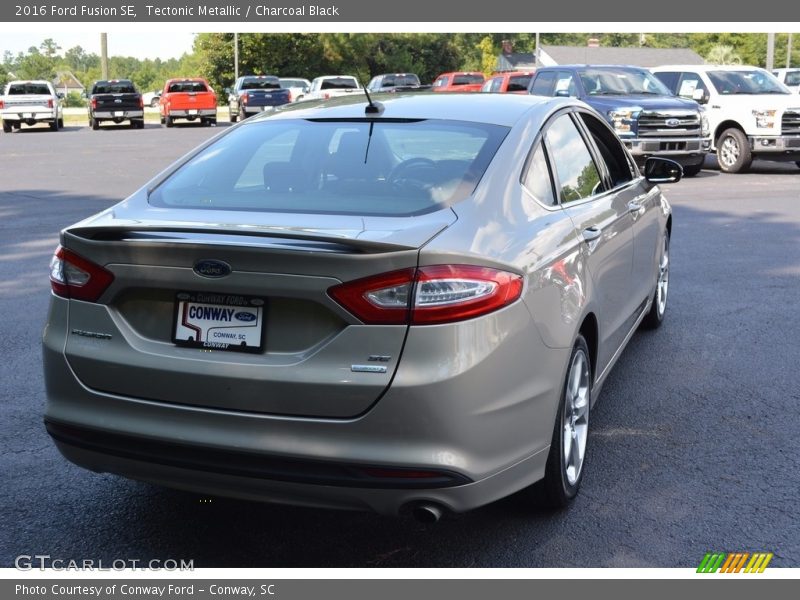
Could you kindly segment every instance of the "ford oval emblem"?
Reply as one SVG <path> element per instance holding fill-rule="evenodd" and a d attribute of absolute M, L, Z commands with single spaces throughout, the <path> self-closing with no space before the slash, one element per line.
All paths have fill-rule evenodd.
<path fill-rule="evenodd" d="M 666 120 L 666 125 L 669 127 L 676 127 L 680 125 L 680 120 L 676 118 L 671 118 Z"/>
<path fill-rule="evenodd" d="M 222 261 L 210 259 L 204 259 L 196 262 L 193 268 L 194 272 L 201 276 L 209 278 L 220 278 L 230 275 L 231 271 L 231 266 Z"/>
<path fill-rule="evenodd" d="M 238 320 L 245 322 L 251 322 L 256 319 L 256 315 L 248 312 L 240 311 L 233 316 Z"/>

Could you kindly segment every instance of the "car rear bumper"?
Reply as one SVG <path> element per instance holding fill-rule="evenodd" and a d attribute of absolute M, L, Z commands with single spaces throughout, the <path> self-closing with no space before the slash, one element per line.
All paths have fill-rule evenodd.
<path fill-rule="evenodd" d="M 243 107 L 244 112 L 248 115 L 255 114 L 263 112 L 270 112 L 276 109 L 276 106 L 256 106 L 248 105 Z"/>
<path fill-rule="evenodd" d="M 434 502 L 451 511 L 460 512 L 486 504 L 532 484 L 543 476 L 560 392 L 560 383 L 571 349 L 546 349 L 538 335 L 525 325 L 531 317 L 522 302 L 466 323 L 411 329 L 393 384 L 373 407 L 360 416 L 344 419 L 295 417 L 208 408 L 125 397 L 88 388 L 74 374 L 64 353 L 67 301 L 54 297 L 44 338 L 43 353 L 48 400 L 45 417 L 50 432 L 62 454 L 72 462 L 93 471 L 110 472 L 167 486 L 211 494 L 312 506 L 371 510 L 394 515 L 415 502 Z M 485 340 L 470 352 L 453 353 L 454 346 L 467 340 Z M 429 472 L 420 478 L 405 477 L 406 470 Z M 103 341 L 86 339 L 85 343 L 102 346 Z M 400 470 L 402 474 L 380 475 L 388 470 Z M 498 372 L 497 364 L 507 365 L 508 372 Z"/>
<path fill-rule="evenodd" d="M 215 117 L 217 116 L 217 111 L 215 107 L 214 109 L 196 109 L 174 110 L 170 110 L 167 115 L 174 118 Z"/>
<path fill-rule="evenodd" d="M 139 119 L 144 118 L 144 109 L 128 110 L 121 109 L 123 110 L 105 111 L 98 111 L 92 114 L 95 119 Z"/>
<path fill-rule="evenodd" d="M 15 109 L 7 109 L 0 113 L 2 120 L 11 122 L 14 121 L 21 121 L 25 122 L 32 121 L 53 121 L 56 117 L 56 112 L 53 110 L 47 110 L 33 111 L 22 109 Z"/>

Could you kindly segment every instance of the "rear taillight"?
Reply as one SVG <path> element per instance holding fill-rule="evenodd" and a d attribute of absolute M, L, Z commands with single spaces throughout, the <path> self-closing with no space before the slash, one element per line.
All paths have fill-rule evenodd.
<path fill-rule="evenodd" d="M 48 99 L 47 103 L 47 107 L 52 109 L 54 105 L 53 99 Z"/>
<path fill-rule="evenodd" d="M 242 97 L 242 103 L 246 105 L 249 101 L 249 95 L 245 93 Z"/>
<path fill-rule="evenodd" d="M 144 109 L 144 105 L 143 98 L 141 95 L 139 98 L 139 107 L 140 109 Z"/>
<path fill-rule="evenodd" d="M 514 302 L 520 297 L 523 285 L 522 276 L 492 268 L 469 265 L 436 265 L 392 272 L 349 282 L 332 287 L 328 292 L 331 297 L 366 324 L 397 324 L 430 325 L 465 320 L 487 314 Z"/>
<path fill-rule="evenodd" d="M 97 98 L 92 98 L 91 101 L 91 105 L 92 109 L 97 109 Z"/>
<path fill-rule="evenodd" d="M 114 277 L 110 272 L 65 248 L 58 246 L 50 264 L 50 280 L 53 293 L 61 297 L 91 302 L 95 302 L 105 291 L 113 281 Z"/>
<path fill-rule="evenodd" d="M 290 90 L 288 93 L 288 101 L 289 103 L 293 101 L 293 98 L 292 93 Z"/>
<path fill-rule="evenodd" d="M 0 110 L 4 109 L 4 102 L 1 98 L 0 101 Z"/>

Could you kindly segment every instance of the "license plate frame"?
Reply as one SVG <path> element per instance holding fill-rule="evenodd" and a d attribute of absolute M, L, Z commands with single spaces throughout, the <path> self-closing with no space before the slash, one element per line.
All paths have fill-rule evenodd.
<path fill-rule="evenodd" d="M 194 292 L 182 291 L 175 294 L 172 327 L 172 341 L 177 346 L 211 351 L 216 350 L 228 352 L 263 353 L 265 347 L 267 302 L 263 298 L 245 295 L 210 292 Z M 189 331 L 194 331 L 196 336 L 193 340 L 185 337 Z M 239 316 L 242 314 L 254 315 L 254 318 Z M 199 308 L 201 312 L 191 311 L 192 307 Z"/>

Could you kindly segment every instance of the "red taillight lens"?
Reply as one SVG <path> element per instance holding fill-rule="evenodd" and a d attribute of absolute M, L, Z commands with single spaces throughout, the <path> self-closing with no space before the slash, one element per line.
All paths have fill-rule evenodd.
<path fill-rule="evenodd" d="M 139 108 L 144 109 L 144 103 L 143 98 L 141 95 L 139 98 Z"/>
<path fill-rule="evenodd" d="M 50 264 L 50 280 L 53 293 L 61 297 L 91 302 L 95 302 L 105 291 L 113 281 L 114 277 L 109 271 L 62 247 L 58 246 Z"/>
<path fill-rule="evenodd" d="M 0 101 L 0 110 L 4 109 L 4 102 L 1 98 Z"/>
<path fill-rule="evenodd" d="M 331 297 L 366 324 L 401 324 L 424 325 L 447 323 L 464 320 L 487 314 L 514 302 L 521 296 L 523 284 L 522 276 L 491 268 L 469 265 L 437 265 L 397 271 L 353 281 L 330 288 L 329 293 Z"/>
<path fill-rule="evenodd" d="M 48 99 L 47 106 L 47 107 L 52 109 L 54 107 L 54 103 L 52 99 Z"/>
<path fill-rule="evenodd" d="M 288 102 L 292 102 L 293 100 L 293 98 L 291 90 L 288 93 Z"/>
<path fill-rule="evenodd" d="M 242 99 L 242 103 L 246 105 L 249 101 L 249 95 L 247 94 L 243 94 Z"/>
<path fill-rule="evenodd" d="M 97 109 L 97 99 L 92 97 L 91 102 L 92 109 Z"/>

